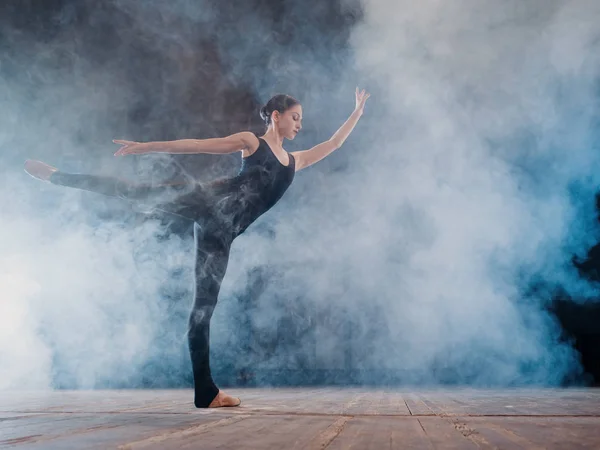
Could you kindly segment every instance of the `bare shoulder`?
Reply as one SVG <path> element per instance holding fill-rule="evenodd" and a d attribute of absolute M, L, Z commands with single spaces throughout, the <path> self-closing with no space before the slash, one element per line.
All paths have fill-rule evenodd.
<path fill-rule="evenodd" d="M 258 148 L 260 143 L 258 139 L 255 134 L 249 131 L 246 131 L 235 134 L 243 143 L 242 157 L 247 157 L 254 153 Z"/>

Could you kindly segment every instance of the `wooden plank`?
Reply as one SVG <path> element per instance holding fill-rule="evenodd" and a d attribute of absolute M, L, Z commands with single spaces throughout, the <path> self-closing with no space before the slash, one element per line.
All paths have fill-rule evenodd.
<path fill-rule="evenodd" d="M 436 414 L 459 415 L 504 415 L 508 416 L 523 415 L 600 415 L 600 390 L 542 389 L 533 390 L 529 389 L 481 390 L 468 389 L 442 392 L 426 392 L 417 394 L 423 403 Z"/>
<path fill-rule="evenodd" d="M 38 444 L 45 448 L 86 448 L 91 447 L 93 442 L 116 445 L 127 440 L 133 440 L 153 436 L 158 433 L 178 430 L 191 426 L 218 421 L 223 415 L 189 415 L 131 414 L 127 413 L 113 414 L 58 414 L 46 414 L 21 419 L 14 421 L 0 423 L 0 447 L 12 445 L 16 442 L 34 446 Z"/>
<path fill-rule="evenodd" d="M 435 415 L 431 407 L 426 404 L 419 394 L 415 393 L 405 393 L 403 398 L 408 409 L 411 415 L 416 415 L 420 416 L 425 415 Z"/>
<path fill-rule="evenodd" d="M 185 402 L 190 410 L 194 407 L 191 403 L 192 395 L 191 390 L 117 390 L 113 391 L 49 391 L 12 393 L 0 392 L 0 411 L 25 412 L 110 412 L 143 408 L 159 404 L 167 405 L 173 402 Z"/>
<path fill-rule="evenodd" d="M 310 448 L 311 442 L 318 441 L 320 436 L 337 420 L 335 416 L 272 416 L 255 416 L 223 426 L 195 432 L 172 435 L 166 440 L 156 443 L 151 440 L 127 444 L 120 448 L 124 450 L 158 450 L 166 448 L 189 449 L 228 449 L 237 448 L 266 450 L 267 449 L 303 449 Z"/>
<path fill-rule="evenodd" d="M 530 449 L 534 450 L 551 449 L 563 450 L 592 449 L 600 448 L 600 419 L 593 417 L 525 417 L 513 418 L 509 417 L 497 418 L 474 418 L 470 417 L 463 421 L 499 448 Z"/>
<path fill-rule="evenodd" d="M 391 417 L 357 417 L 347 422 L 343 429 L 327 448 L 327 450 L 349 450 L 354 449 L 359 450 L 402 449 L 429 450 L 435 448 L 429 437 L 420 424 L 418 418 L 402 417 L 397 418 Z"/>
<path fill-rule="evenodd" d="M 450 450 L 469 449 L 496 449 L 492 445 L 479 435 L 473 430 L 460 428 L 449 419 L 430 416 L 428 417 L 421 417 L 417 419 L 434 447 L 435 448 L 441 448 Z"/>

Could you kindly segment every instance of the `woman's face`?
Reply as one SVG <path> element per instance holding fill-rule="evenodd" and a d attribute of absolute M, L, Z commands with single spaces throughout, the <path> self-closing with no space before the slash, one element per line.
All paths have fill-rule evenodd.
<path fill-rule="evenodd" d="M 293 140 L 302 127 L 302 106 L 298 104 L 289 108 L 282 114 L 276 111 L 273 116 L 276 125 L 280 135 L 290 140 Z"/>

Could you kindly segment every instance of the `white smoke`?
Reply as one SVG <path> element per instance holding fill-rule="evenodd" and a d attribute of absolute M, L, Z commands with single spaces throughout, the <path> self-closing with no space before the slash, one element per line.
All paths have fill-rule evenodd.
<path fill-rule="evenodd" d="M 310 185 L 296 181 L 297 208 L 278 224 L 278 239 L 269 263 L 292 265 L 295 269 L 273 288 L 272 295 L 284 295 L 291 301 L 305 295 L 334 309 L 352 310 L 351 343 L 341 333 L 344 324 L 331 325 L 319 347 L 335 348 L 320 361 L 325 368 L 351 345 L 356 368 L 367 370 L 385 369 L 407 382 L 431 383 L 446 381 L 480 384 L 560 383 L 564 376 L 578 371 L 577 355 L 560 338 L 560 328 L 543 307 L 551 299 L 526 297 L 527 284 L 537 278 L 582 292 L 569 268 L 569 257 L 590 241 L 569 189 L 577 182 L 590 201 L 583 220 L 591 218 L 598 160 L 594 146 L 598 109 L 600 6 L 595 2 L 452 2 L 364 1 L 364 20 L 352 31 L 351 42 L 362 83 L 373 93 L 364 117 L 346 146 L 359 148 L 343 157 L 345 147 L 330 159 L 345 160 L 347 170 L 322 177 Z M 338 80 L 353 94 L 347 75 Z M 378 382 L 376 377 L 366 375 L 363 381 Z M 306 108 L 305 119 L 310 124 L 311 110 Z"/>
<path fill-rule="evenodd" d="M 87 388 L 101 385 L 125 383 L 137 374 L 144 363 L 157 353 L 153 340 L 163 324 L 166 305 L 160 291 L 170 286 L 169 274 L 174 267 L 189 266 L 190 260 L 181 240 L 173 236 L 167 241 L 158 243 L 155 236 L 159 229 L 152 220 L 132 232 L 111 222 L 94 224 L 89 222 L 90 215 L 78 208 L 79 194 L 60 192 L 61 187 L 49 186 L 45 189 L 55 192 L 40 192 L 36 182 L 23 175 L 7 174 L 8 184 L 14 189 L 2 191 L 2 198 L 18 198 L 19 202 L 5 205 L 0 231 L 3 237 L 0 250 L 1 331 L 0 359 L 2 363 L 1 388 L 42 388 L 52 386 L 56 383 Z M 48 209 L 38 200 L 45 195 L 58 197 L 67 208 Z M 69 219 L 68 208 L 77 208 L 79 221 Z M 180 330 L 182 346 L 186 330 Z"/>

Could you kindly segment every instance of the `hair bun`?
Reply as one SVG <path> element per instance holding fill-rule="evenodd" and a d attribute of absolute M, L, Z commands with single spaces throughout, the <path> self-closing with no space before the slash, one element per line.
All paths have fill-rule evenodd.
<path fill-rule="evenodd" d="M 266 104 L 265 106 L 261 107 L 260 112 L 260 116 L 263 120 L 264 121 L 268 123 L 268 122 L 270 119 L 270 115 L 268 112 Z"/>

